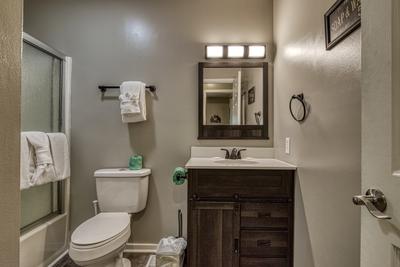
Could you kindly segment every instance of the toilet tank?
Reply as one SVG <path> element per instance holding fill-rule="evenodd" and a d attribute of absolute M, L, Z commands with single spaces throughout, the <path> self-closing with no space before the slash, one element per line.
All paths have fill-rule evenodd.
<path fill-rule="evenodd" d="M 101 212 L 118 212 L 137 213 L 141 211 L 145 208 L 147 200 L 149 176 L 151 173 L 151 169 L 131 170 L 124 168 L 116 168 L 112 169 L 102 169 L 95 171 L 94 176 L 96 179 L 96 188 L 99 205 Z"/>

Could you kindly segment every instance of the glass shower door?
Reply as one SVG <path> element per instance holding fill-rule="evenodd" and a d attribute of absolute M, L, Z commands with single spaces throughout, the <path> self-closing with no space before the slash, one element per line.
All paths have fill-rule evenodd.
<path fill-rule="evenodd" d="M 21 111 L 21 131 L 61 132 L 62 128 L 62 59 L 35 46 L 25 41 L 23 47 L 22 72 Z M 56 215 L 61 213 L 61 182 L 57 182 L 34 187 L 21 191 L 21 229 L 23 230 L 35 225 Z"/>

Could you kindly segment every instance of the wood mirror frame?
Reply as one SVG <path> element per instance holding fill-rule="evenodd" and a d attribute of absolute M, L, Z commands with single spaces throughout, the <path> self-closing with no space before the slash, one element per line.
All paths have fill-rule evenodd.
<path fill-rule="evenodd" d="M 198 139 L 220 139 L 241 140 L 245 139 L 262 140 L 269 140 L 268 131 L 268 63 L 262 62 L 231 63 L 229 62 L 225 63 L 217 62 L 200 62 L 198 65 Z M 207 68 L 263 68 L 263 109 L 262 114 L 263 116 L 261 125 L 203 125 L 203 107 L 204 69 Z"/>

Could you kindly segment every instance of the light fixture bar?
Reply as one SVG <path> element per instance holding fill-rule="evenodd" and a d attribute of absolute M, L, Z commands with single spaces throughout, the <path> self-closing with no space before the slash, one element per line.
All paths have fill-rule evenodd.
<path fill-rule="evenodd" d="M 264 44 L 211 44 L 205 46 L 205 58 L 208 59 L 266 59 L 266 54 L 267 46 Z"/>

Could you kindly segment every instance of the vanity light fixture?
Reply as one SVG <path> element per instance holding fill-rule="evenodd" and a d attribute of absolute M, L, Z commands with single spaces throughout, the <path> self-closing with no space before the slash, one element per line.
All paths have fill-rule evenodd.
<path fill-rule="evenodd" d="M 265 44 L 209 44 L 211 45 L 206 45 L 205 50 L 206 53 L 205 56 L 206 59 L 266 59 L 266 52 L 267 48 Z"/>
<path fill-rule="evenodd" d="M 209 45 L 211 46 L 206 46 L 206 58 L 215 58 L 213 59 L 223 58 L 224 52 L 224 47 L 221 45 Z"/>
<path fill-rule="evenodd" d="M 228 58 L 244 58 L 245 52 L 245 47 L 242 45 L 229 45 L 228 48 Z"/>
<path fill-rule="evenodd" d="M 265 58 L 266 56 L 266 46 L 264 45 L 250 45 L 248 51 L 248 57 L 251 58 Z"/>

